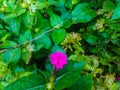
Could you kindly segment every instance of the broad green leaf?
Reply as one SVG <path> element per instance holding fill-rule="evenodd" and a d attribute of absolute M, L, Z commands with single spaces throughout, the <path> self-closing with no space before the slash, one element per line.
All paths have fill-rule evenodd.
<path fill-rule="evenodd" d="M 30 30 L 29 30 L 25 31 L 25 32 L 20 34 L 18 41 L 19 43 L 23 43 L 32 39 L 32 34 Z"/>
<path fill-rule="evenodd" d="M 75 90 L 73 89 L 80 90 L 92 90 L 93 82 L 92 75 L 88 74 L 89 75 L 85 75 L 81 77 L 80 78 L 77 82 L 78 83 L 76 83 L 72 86 L 67 89 L 71 90 Z"/>
<path fill-rule="evenodd" d="M 82 69 L 85 64 L 85 62 L 75 62 L 71 61 L 73 62 L 69 62 L 67 66 L 62 70 L 64 71 L 60 71 L 61 73 L 57 76 L 56 77 L 55 86 L 56 90 L 62 90 L 73 85 L 75 83 L 80 79 L 80 73 Z"/>
<path fill-rule="evenodd" d="M 65 4 L 66 7 L 70 9 L 74 8 L 73 7 L 72 0 L 67 0 Z"/>
<path fill-rule="evenodd" d="M 1 81 L 0 84 L 0 90 L 4 90 L 4 88 L 9 84 L 7 82 L 3 81 Z"/>
<path fill-rule="evenodd" d="M 3 2 L 5 3 L 7 7 L 6 8 L 6 12 L 12 12 L 16 9 L 16 5 L 14 3 L 10 2 Z"/>
<path fill-rule="evenodd" d="M 117 83 L 113 83 L 109 89 L 112 90 L 119 90 L 119 85 Z"/>
<path fill-rule="evenodd" d="M 40 13 L 38 12 L 36 12 L 37 21 L 35 27 L 39 28 L 39 30 L 48 29 L 52 28 L 51 27 L 48 20 L 43 18 L 42 17 Z"/>
<path fill-rule="evenodd" d="M 118 5 L 114 10 L 114 12 L 111 19 L 112 20 L 120 19 L 120 5 Z"/>
<path fill-rule="evenodd" d="M 34 16 L 29 13 L 31 12 L 28 11 L 26 12 L 22 15 L 22 20 L 24 25 L 29 29 L 31 29 L 33 27 L 34 23 Z"/>
<path fill-rule="evenodd" d="M 14 12 L 7 15 L 6 14 L 6 18 L 12 18 L 17 17 L 21 15 L 26 12 L 26 9 L 25 9 L 18 7 L 14 10 Z"/>
<path fill-rule="evenodd" d="M 34 43 L 36 47 L 35 46 L 36 50 L 40 50 L 43 46 L 45 49 L 49 49 L 51 47 L 52 43 L 50 38 L 49 35 L 46 34 L 42 35 L 41 34 L 45 32 L 45 30 L 44 30 L 39 33 L 35 35 L 35 37 L 40 36 L 40 34 L 42 36 L 38 39 L 34 41 Z"/>
<path fill-rule="evenodd" d="M 7 86 L 4 90 L 45 90 L 45 84 L 44 86 L 45 82 L 44 78 L 40 75 L 32 74 L 34 75 L 27 76 L 29 77 L 24 77 L 19 79 Z"/>
<path fill-rule="evenodd" d="M 70 28 L 70 27 L 72 24 L 72 17 L 70 13 L 66 11 L 64 11 L 63 13 L 62 11 L 62 16 L 61 17 L 63 20 L 65 22 L 63 27 L 66 28 Z"/>
<path fill-rule="evenodd" d="M 7 40 L 3 42 L 1 46 L 1 48 L 10 48 L 16 45 L 16 42 Z"/>
<path fill-rule="evenodd" d="M 67 34 L 65 29 L 55 29 L 57 30 L 53 30 L 51 36 L 52 34 L 52 37 L 54 44 L 59 44 L 61 42 L 63 42 L 61 41 L 65 38 L 66 34 Z"/>
<path fill-rule="evenodd" d="M 94 35 L 90 34 L 86 35 L 87 34 L 83 35 L 83 37 L 87 42 L 91 44 L 95 44 L 98 40 L 98 37 Z"/>
<path fill-rule="evenodd" d="M 58 28 L 63 26 L 63 22 L 61 18 L 57 15 L 53 14 L 51 14 L 50 17 L 50 22 L 52 27 L 54 27 L 58 25 Z"/>
<path fill-rule="evenodd" d="M 105 11 L 111 11 L 115 9 L 115 6 L 113 2 L 109 0 L 105 0 L 107 1 L 104 1 L 103 8 Z"/>
<path fill-rule="evenodd" d="M 73 23 L 81 23 L 79 22 L 84 23 L 85 23 L 90 21 L 96 17 L 96 12 L 90 8 L 89 4 L 85 3 L 81 3 L 83 4 L 78 4 L 74 9 L 72 12 L 72 15 Z"/>
<path fill-rule="evenodd" d="M 7 21 L 5 22 L 7 22 L 9 26 L 7 27 L 10 32 L 16 35 L 20 34 L 19 33 L 20 28 L 21 24 L 21 17 L 16 17 L 18 18 L 11 18 L 7 19 Z"/>
<path fill-rule="evenodd" d="M 20 58 L 21 52 L 20 48 L 15 48 L 17 49 L 11 49 L 7 51 L 2 53 L 2 57 L 5 63 L 9 64 L 10 63 L 17 63 L 18 62 Z M 5 41 L 7 42 L 3 43 L 2 48 L 7 48 L 12 47 L 18 44 L 14 43 L 16 42 L 10 41 Z"/>

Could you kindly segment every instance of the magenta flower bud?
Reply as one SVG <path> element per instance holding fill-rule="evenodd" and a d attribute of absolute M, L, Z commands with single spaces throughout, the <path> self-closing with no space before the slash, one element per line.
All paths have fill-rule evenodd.
<path fill-rule="evenodd" d="M 63 68 L 66 63 L 67 65 L 67 55 L 61 52 L 55 52 L 51 54 L 50 55 L 50 59 L 51 63 L 55 68 L 56 69 L 62 69 Z"/>

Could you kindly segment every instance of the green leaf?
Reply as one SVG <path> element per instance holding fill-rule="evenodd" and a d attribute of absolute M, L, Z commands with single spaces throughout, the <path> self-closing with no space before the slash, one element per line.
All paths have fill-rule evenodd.
<path fill-rule="evenodd" d="M 23 48 L 21 52 L 21 57 L 23 61 L 27 64 L 29 64 L 29 62 L 31 58 L 31 50 L 30 52 L 27 48 Z"/>
<path fill-rule="evenodd" d="M 65 12 L 62 12 L 62 16 L 60 17 L 64 20 L 62 21 L 65 21 L 64 26 L 64 28 L 70 28 L 70 27 L 72 24 L 72 18 L 71 14 L 67 11 L 63 11 Z"/>
<path fill-rule="evenodd" d="M 79 22 L 84 23 L 85 23 L 90 21 L 96 17 L 96 12 L 90 8 L 89 4 L 85 3 L 81 3 L 83 4 L 78 4 L 74 9 L 72 12 L 72 15 L 73 23 L 81 23 Z"/>
<path fill-rule="evenodd" d="M 54 44 L 58 44 L 65 38 L 66 34 L 67 34 L 65 29 L 55 29 L 57 30 L 53 30 L 51 36 L 52 34 L 52 37 Z"/>
<path fill-rule="evenodd" d="M 23 43 L 32 39 L 32 35 L 30 30 L 29 30 L 25 31 L 25 32 L 20 34 L 18 41 L 19 43 Z"/>
<path fill-rule="evenodd" d="M 71 90 L 75 90 L 73 89 L 80 90 L 92 90 L 93 82 L 92 75 L 88 74 L 89 75 L 85 75 L 81 77 L 80 78 L 77 82 L 78 83 L 76 83 L 72 86 L 67 89 Z"/>
<path fill-rule="evenodd" d="M 116 54 L 120 55 L 120 48 L 112 48 L 112 52 L 113 50 Z"/>
<path fill-rule="evenodd" d="M 10 33 L 9 33 L 4 30 L 0 30 L 0 41 L 5 41 L 6 39 L 6 38 L 10 36 Z"/>
<path fill-rule="evenodd" d="M 7 15 L 6 14 L 6 18 L 12 18 L 17 17 L 21 15 L 26 12 L 26 9 L 25 9 L 18 7 L 14 10 L 14 12 Z"/>
<path fill-rule="evenodd" d="M 30 12 L 28 10 L 27 12 L 23 14 L 22 19 L 24 25 L 29 29 L 31 29 L 33 27 L 34 23 L 34 16 L 30 14 Z"/>
<path fill-rule="evenodd" d="M 116 32 L 120 32 L 120 27 L 119 23 L 113 23 L 108 25 L 111 27 L 109 28 L 115 30 Z"/>
<path fill-rule="evenodd" d="M 63 22 L 61 18 L 57 15 L 53 14 L 51 14 L 50 19 L 51 26 L 54 27 L 58 25 L 58 28 L 63 26 Z"/>
<path fill-rule="evenodd" d="M 2 53 L 2 57 L 5 63 L 9 64 L 10 63 L 17 63 L 18 62 L 20 58 L 21 52 L 20 48 L 15 48 L 17 49 L 11 49 L 7 51 Z M 14 47 L 13 46 L 17 45 L 15 42 L 11 41 L 6 41 L 2 46 L 2 48 Z"/>
<path fill-rule="evenodd" d="M 10 27 L 7 27 L 10 32 L 16 35 L 20 34 L 19 33 L 20 28 L 21 24 L 21 17 L 16 17 L 18 18 L 11 18 L 7 19 L 6 23 L 7 22 L 9 26 Z"/>
<path fill-rule="evenodd" d="M 111 19 L 112 20 L 120 19 L 120 5 L 118 5 L 115 9 Z"/>
<path fill-rule="evenodd" d="M 115 9 L 115 6 L 113 2 L 109 0 L 105 0 L 107 1 L 104 1 L 103 5 L 103 9 L 107 11 L 111 11 Z"/>
<path fill-rule="evenodd" d="M 37 10 L 45 8 L 49 5 L 48 4 L 47 2 L 43 3 L 36 2 L 36 6 L 35 4 Z"/>
<path fill-rule="evenodd" d="M 24 77 L 19 79 L 7 86 L 4 90 L 45 90 L 45 84 L 44 86 L 45 82 L 44 78 L 40 75 L 36 75 L 34 74 L 27 77 Z"/>
<path fill-rule="evenodd" d="M 80 73 L 82 69 L 85 64 L 85 62 L 76 62 L 73 61 L 69 62 L 67 66 L 62 70 L 64 71 L 60 71 L 60 73 L 59 78 L 57 75 L 56 77 L 55 86 L 56 90 L 62 90 L 66 88 L 71 86 L 78 81 L 80 77 Z"/>
<path fill-rule="evenodd" d="M 0 29 L 3 29 L 3 27 L 0 23 Z"/>
<path fill-rule="evenodd" d="M 117 83 L 113 83 L 109 89 L 112 90 L 119 90 L 119 85 Z"/>
<path fill-rule="evenodd" d="M 65 4 L 66 7 L 70 9 L 74 8 L 73 7 L 72 0 L 67 0 Z"/>
<path fill-rule="evenodd" d="M 90 34 L 87 34 L 83 35 L 83 37 L 87 42 L 91 44 L 94 44 L 98 41 L 98 37 L 94 35 Z"/>
<path fill-rule="evenodd" d="M 6 8 L 6 12 L 12 12 L 16 9 L 16 5 L 14 3 L 10 2 L 6 2 L 8 1 L 4 2 L 5 3 L 7 7 Z"/>
<path fill-rule="evenodd" d="M 54 45 L 52 49 L 52 53 L 53 52 L 59 51 L 64 53 L 64 51 L 60 46 L 56 45 Z"/>
<path fill-rule="evenodd" d="M 36 37 L 41 35 L 42 36 L 38 39 L 34 41 L 34 43 L 36 47 L 35 46 L 36 50 L 42 49 L 40 48 L 44 47 L 45 49 L 49 49 L 51 47 L 52 43 L 50 38 L 49 35 L 45 34 L 46 35 L 42 35 L 40 34 L 45 32 L 45 30 L 42 31 L 34 36 Z"/>
<path fill-rule="evenodd" d="M 116 0 L 116 4 L 119 5 L 120 4 L 120 0 Z"/>
<path fill-rule="evenodd" d="M 41 14 L 38 12 L 36 12 L 37 21 L 35 27 L 39 28 L 41 30 L 48 29 L 52 28 L 51 27 L 49 23 L 49 20 L 42 18 Z"/>
<path fill-rule="evenodd" d="M 3 42 L 1 46 L 1 48 L 10 48 L 16 45 L 16 42 L 7 40 Z"/>

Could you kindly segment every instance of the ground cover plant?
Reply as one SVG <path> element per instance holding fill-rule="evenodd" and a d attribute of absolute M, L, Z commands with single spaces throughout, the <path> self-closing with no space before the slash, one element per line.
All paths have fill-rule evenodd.
<path fill-rule="evenodd" d="M 120 0 L 0 0 L 0 90 L 119 90 L 120 88 Z"/>

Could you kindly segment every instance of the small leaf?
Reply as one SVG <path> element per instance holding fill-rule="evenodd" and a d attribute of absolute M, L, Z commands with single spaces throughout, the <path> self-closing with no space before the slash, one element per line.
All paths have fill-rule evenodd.
<path fill-rule="evenodd" d="M 95 44 L 98 40 L 98 37 L 94 35 L 90 34 L 87 35 L 86 33 L 84 36 L 83 34 L 83 37 L 87 42 L 91 44 Z"/>
<path fill-rule="evenodd" d="M 20 48 L 15 48 L 17 49 L 11 49 L 7 51 L 2 53 L 2 57 L 5 63 L 9 64 L 10 63 L 17 63 L 19 61 L 21 52 Z M 18 45 L 14 42 L 12 41 L 7 41 L 3 44 L 5 45 L 2 45 L 2 48 L 6 48 L 16 46 L 14 45 Z"/>
<path fill-rule="evenodd" d="M 113 2 L 109 0 L 105 0 L 107 1 L 104 1 L 103 5 L 103 9 L 107 11 L 111 11 L 115 9 L 115 6 Z"/>
<path fill-rule="evenodd" d="M 41 30 L 46 29 L 50 29 L 51 27 L 49 21 L 49 20 L 42 18 L 41 14 L 37 12 L 36 11 L 36 15 L 37 21 L 35 27 L 37 27 Z"/>
<path fill-rule="evenodd" d="M 21 15 L 26 12 L 26 9 L 25 9 L 18 7 L 14 10 L 14 12 L 7 15 L 6 14 L 6 18 L 12 18 L 17 17 Z"/>
<path fill-rule="evenodd" d="M 6 20 L 8 21 L 6 21 L 9 25 L 9 27 L 7 27 L 10 32 L 16 35 L 20 34 L 19 33 L 20 28 L 21 24 L 21 17 L 16 17 L 18 18 L 10 18 Z"/>
<path fill-rule="evenodd" d="M 10 2 L 6 2 L 8 1 L 4 2 L 5 3 L 7 7 L 6 8 L 6 12 L 12 12 L 16 9 L 16 5 L 14 3 Z"/>
<path fill-rule="evenodd" d="M 25 31 L 25 32 L 20 34 L 18 41 L 19 43 L 23 43 L 32 39 L 32 35 L 30 30 L 29 30 Z"/>
<path fill-rule="evenodd" d="M 41 35 L 42 36 L 38 39 L 34 41 L 35 47 L 36 45 L 36 50 L 38 50 L 42 48 L 43 46 L 45 49 L 49 49 L 51 47 L 52 43 L 50 38 L 49 35 L 45 34 L 46 35 L 42 35 L 40 34 L 45 32 L 45 30 L 42 31 L 34 36 L 36 37 Z"/>
<path fill-rule="evenodd" d="M 31 29 L 34 23 L 34 16 L 29 13 L 31 12 L 27 11 L 28 12 L 24 13 L 22 17 L 23 23 L 28 29 Z"/>
<path fill-rule="evenodd" d="M 114 12 L 111 19 L 112 20 L 120 19 L 120 5 L 118 5 L 114 11 Z"/>
<path fill-rule="evenodd" d="M 58 25 L 58 28 L 63 26 L 63 22 L 61 18 L 57 15 L 53 14 L 51 14 L 50 19 L 51 26 L 55 27 L 56 26 Z"/>
<path fill-rule="evenodd" d="M 74 9 L 72 12 L 72 16 L 74 24 L 75 23 L 81 23 L 79 22 L 84 23 L 85 23 L 90 21 L 96 17 L 96 12 L 90 8 L 89 4 L 85 3 L 81 3 L 83 4 L 78 4 Z"/>
<path fill-rule="evenodd" d="M 66 34 L 67 34 L 65 29 L 58 29 L 53 31 L 52 32 L 52 37 L 54 44 L 58 44 L 65 38 Z"/>
<path fill-rule="evenodd" d="M 70 18 L 72 18 L 71 14 L 67 11 L 63 11 L 65 12 L 62 12 L 62 16 L 60 17 L 64 20 L 62 21 L 65 21 L 64 26 L 64 28 L 70 28 L 70 27 L 72 24 L 72 19 Z"/>
<path fill-rule="evenodd" d="M 23 61 L 27 64 L 29 64 L 29 62 L 31 58 L 31 50 L 30 52 L 27 48 L 23 48 L 21 52 L 21 57 Z"/>

